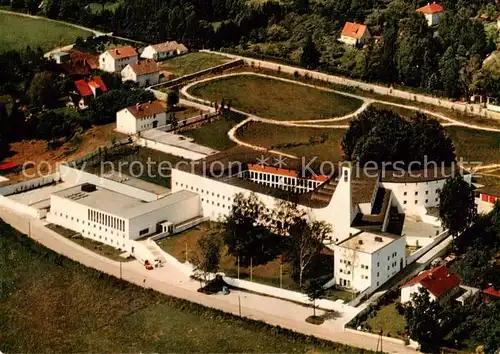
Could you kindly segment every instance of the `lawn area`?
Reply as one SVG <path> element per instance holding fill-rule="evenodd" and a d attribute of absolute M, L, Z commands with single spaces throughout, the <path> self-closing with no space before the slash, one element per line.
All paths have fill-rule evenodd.
<path fill-rule="evenodd" d="M 222 98 L 232 101 L 232 107 L 266 118 L 281 120 L 310 120 L 342 116 L 351 113 L 361 106 L 362 101 L 313 88 L 263 77 L 251 75 L 241 75 L 212 80 L 195 86 L 190 89 L 191 94 L 208 100 L 220 102 Z"/>
<path fill-rule="evenodd" d="M 318 352 L 339 353 L 360 353 L 364 351 L 298 334 L 250 320 L 240 318 L 138 287 L 83 266 L 55 253 L 18 232 L 0 220 L 0 333 L 0 346 L 4 352 L 52 353 L 57 352 L 113 352 L 210 352 L 227 353 L 231 352 L 304 353 Z"/>
<path fill-rule="evenodd" d="M 132 258 L 127 259 L 119 256 L 122 252 L 113 247 L 91 239 L 83 237 L 81 234 L 74 231 L 55 224 L 49 224 L 45 226 L 50 229 L 67 238 L 73 242 L 92 251 L 115 261 L 122 261 L 124 262 L 132 260 Z"/>
<path fill-rule="evenodd" d="M 451 126 L 445 128 L 453 142 L 456 149 L 457 162 L 462 158 L 467 162 L 479 161 L 485 164 L 496 163 L 500 163 L 500 133 L 484 131 L 474 130 L 462 127 Z"/>
<path fill-rule="evenodd" d="M 196 252 L 198 239 L 203 235 L 210 232 L 217 232 L 217 225 L 214 223 L 203 223 L 196 227 L 179 234 L 159 240 L 158 243 L 162 249 L 177 259 L 182 262 L 186 262 L 186 248 L 188 261 L 191 254 Z M 252 281 L 268 285 L 280 287 L 280 278 L 281 256 L 278 256 L 274 259 L 266 264 L 253 266 L 252 273 Z M 333 254 L 329 251 L 325 249 L 316 259 L 311 266 L 312 271 L 328 280 L 333 276 Z M 232 256 L 227 254 L 227 247 L 223 248 L 220 266 L 220 271 L 231 277 L 237 277 L 238 273 L 237 266 L 237 260 Z M 283 263 L 282 268 L 282 275 L 283 289 L 299 290 L 298 284 L 291 278 L 290 267 L 287 263 Z M 250 280 L 250 268 L 240 267 L 240 278 Z"/>
<path fill-rule="evenodd" d="M 381 329 L 383 332 L 384 336 L 387 336 L 399 338 L 403 338 L 403 334 L 405 330 L 406 321 L 404 317 L 397 312 L 395 305 L 396 301 L 389 304 L 389 305 L 382 307 L 377 311 L 375 316 L 367 319 L 363 325 L 369 327 L 373 333 L 377 333 L 378 334 Z"/>
<path fill-rule="evenodd" d="M 235 146 L 235 143 L 228 137 L 227 132 L 235 125 L 245 119 L 245 117 L 233 112 L 230 116 L 225 118 L 214 120 L 210 122 L 204 123 L 201 125 L 196 125 L 192 127 L 188 127 L 187 130 L 182 130 L 180 133 L 185 136 L 193 138 L 196 143 L 218 150 L 225 150 Z"/>
<path fill-rule="evenodd" d="M 219 55 L 202 52 L 193 52 L 166 60 L 161 63 L 161 69 L 171 72 L 178 77 L 197 72 L 202 70 L 211 68 L 231 61 L 231 59 Z"/>
<path fill-rule="evenodd" d="M 70 26 L 42 19 L 35 19 L 14 15 L 4 13 L 0 13 L 0 52 L 11 50 L 22 50 L 28 45 L 33 48 L 41 47 L 43 51 L 47 51 L 57 47 L 67 45 L 73 43 L 77 36 L 85 38 L 93 33 Z"/>
<path fill-rule="evenodd" d="M 319 161 L 329 161 L 336 162 L 342 160 L 342 151 L 340 143 L 346 129 L 325 129 L 293 127 L 288 127 L 258 122 L 252 122 L 238 130 L 238 137 L 245 142 L 264 147 L 299 156 L 313 157 L 317 156 Z"/>

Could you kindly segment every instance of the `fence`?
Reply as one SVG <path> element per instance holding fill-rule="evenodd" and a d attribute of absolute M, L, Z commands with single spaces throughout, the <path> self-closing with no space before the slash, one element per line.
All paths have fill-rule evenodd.
<path fill-rule="evenodd" d="M 167 88 L 176 87 L 186 82 L 194 79 L 201 76 L 214 73 L 220 73 L 225 70 L 231 69 L 236 67 L 243 66 L 245 62 L 241 58 L 237 58 L 230 62 L 222 64 L 190 74 L 181 77 L 165 82 L 150 86 L 150 89 L 156 89 L 161 87 Z"/>
<path fill-rule="evenodd" d="M 0 189 L 0 195 L 6 196 L 17 193 L 24 192 L 44 186 L 60 180 L 60 176 L 58 172 L 53 174 L 47 175 L 14 184 L 10 184 L 1 188 Z"/>
<path fill-rule="evenodd" d="M 245 57 L 221 52 L 212 52 L 226 57 L 234 59 L 240 59 L 244 61 L 246 65 L 253 67 L 262 68 L 294 75 L 306 76 L 311 79 L 355 88 L 383 95 L 390 96 L 417 102 L 424 103 L 466 113 L 482 116 L 489 116 L 489 112 L 485 109 L 481 108 L 480 105 L 466 104 L 450 101 L 445 98 L 438 98 L 378 85 L 354 80 L 343 77 L 327 74 L 282 64 Z M 210 50 L 201 50 L 205 52 L 211 52 Z"/>

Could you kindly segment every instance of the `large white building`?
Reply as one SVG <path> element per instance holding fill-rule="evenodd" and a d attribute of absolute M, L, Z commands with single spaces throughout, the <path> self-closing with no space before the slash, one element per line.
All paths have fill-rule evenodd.
<path fill-rule="evenodd" d="M 99 68 L 104 71 L 109 72 L 120 72 L 128 65 L 137 62 L 138 58 L 138 54 L 134 48 L 130 46 L 126 46 L 122 47 L 110 49 L 103 53 L 99 57 Z"/>
<path fill-rule="evenodd" d="M 64 227 L 79 233 L 83 236 L 134 254 L 134 240 L 161 233 L 169 234 L 175 231 L 178 226 L 201 215 L 200 203 L 198 194 L 187 191 L 180 191 L 149 202 L 89 183 L 84 183 L 53 193 L 50 198 L 50 211 L 47 215 L 47 221 Z"/>
<path fill-rule="evenodd" d="M 142 131 L 160 127 L 167 124 L 167 107 L 164 101 L 156 100 L 129 107 L 117 112 L 117 131 L 126 134 L 136 134 Z"/>
<path fill-rule="evenodd" d="M 160 68 L 158 64 L 153 60 L 140 60 L 133 63 L 129 64 L 121 71 L 122 79 L 124 81 L 132 81 L 136 83 L 141 87 L 153 85 L 158 83 L 160 79 Z"/>
<path fill-rule="evenodd" d="M 188 49 L 181 43 L 174 41 L 170 41 L 162 43 L 146 46 L 141 54 L 141 58 L 158 60 L 162 60 L 171 57 L 187 53 Z"/>

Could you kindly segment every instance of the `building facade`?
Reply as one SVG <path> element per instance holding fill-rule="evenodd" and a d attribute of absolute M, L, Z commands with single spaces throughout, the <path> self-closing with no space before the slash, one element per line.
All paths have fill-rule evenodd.
<path fill-rule="evenodd" d="M 423 7 L 417 9 L 417 12 L 419 12 L 424 15 L 427 21 L 429 27 L 430 26 L 435 26 L 439 24 L 440 17 L 444 14 L 444 7 L 441 5 L 437 4 L 435 2 L 431 3 L 430 3 Z"/>
<path fill-rule="evenodd" d="M 134 48 L 130 46 L 125 46 L 123 47 L 110 49 L 103 53 L 99 57 L 99 69 L 108 72 L 120 72 L 128 65 L 137 62 L 138 58 L 138 55 Z"/>
<path fill-rule="evenodd" d="M 125 108 L 117 113 L 117 131 L 126 134 L 136 134 L 142 131 L 151 129 L 163 126 L 167 124 L 167 112 L 166 114 L 167 107 L 165 101 L 155 100 L 157 101 L 152 101 Z"/>
<path fill-rule="evenodd" d="M 156 84 L 160 81 L 160 69 L 158 64 L 155 61 L 147 59 L 149 60 L 140 60 L 131 64 L 128 64 L 121 72 L 123 82 L 124 81 L 132 81 L 136 83 L 141 87 L 150 86 Z"/>
<path fill-rule="evenodd" d="M 348 45 L 355 46 L 359 45 L 362 46 L 371 39 L 371 35 L 366 25 L 349 22 L 346 22 L 342 30 L 339 40 L 340 41 Z"/>
<path fill-rule="evenodd" d="M 144 48 L 143 52 L 141 54 L 141 58 L 147 59 L 160 60 L 166 59 L 172 57 L 188 53 L 188 49 L 182 44 L 175 41 L 171 41 L 148 46 Z"/>

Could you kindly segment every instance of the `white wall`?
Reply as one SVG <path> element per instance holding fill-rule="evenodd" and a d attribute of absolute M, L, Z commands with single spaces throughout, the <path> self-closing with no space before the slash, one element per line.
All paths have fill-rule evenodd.
<path fill-rule="evenodd" d="M 167 112 L 162 112 L 145 117 L 137 118 L 130 112 L 128 107 L 117 112 L 116 125 L 117 123 L 117 131 L 126 134 L 135 134 L 141 131 L 148 130 L 153 128 L 156 122 L 158 128 L 167 124 Z"/>
<path fill-rule="evenodd" d="M 138 56 L 134 56 L 126 58 L 120 59 L 115 59 L 107 52 L 103 52 L 99 57 L 99 66 L 101 70 L 109 72 L 121 72 L 128 64 L 132 64 L 138 60 Z"/>
<path fill-rule="evenodd" d="M 130 65 L 127 65 L 121 72 L 122 80 L 123 82 L 128 81 L 130 81 L 137 82 L 137 78 L 135 73 L 132 69 Z"/>
<path fill-rule="evenodd" d="M 152 73 L 136 76 L 136 81 L 139 85 L 139 86 L 143 87 L 157 84 L 160 80 L 160 71 Z"/>
<path fill-rule="evenodd" d="M 25 191 L 36 188 L 53 183 L 61 180 L 60 175 L 57 171 L 56 173 L 39 177 L 24 181 L 12 184 L 10 184 L 0 188 L 0 195 L 7 196 L 18 192 Z"/>
<path fill-rule="evenodd" d="M 174 146 L 166 144 L 156 141 L 140 137 L 135 140 L 136 144 L 141 146 L 160 151 L 191 160 L 198 160 L 206 157 L 206 154 L 203 154 L 189 150 Z"/>
<path fill-rule="evenodd" d="M 63 181 L 67 181 L 73 184 L 80 184 L 88 182 L 119 193 L 125 194 L 131 197 L 146 201 L 153 201 L 158 199 L 162 196 L 151 192 L 118 182 L 83 171 L 77 168 L 74 168 L 64 164 L 59 166 L 61 178 Z"/>
<path fill-rule="evenodd" d="M 149 46 L 148 46 L 144 48 L 142 53 L 141 54 L 141 58 L 150 59 L 155 59 L 155 56 L 156 52 L 150 44 Z"/>

